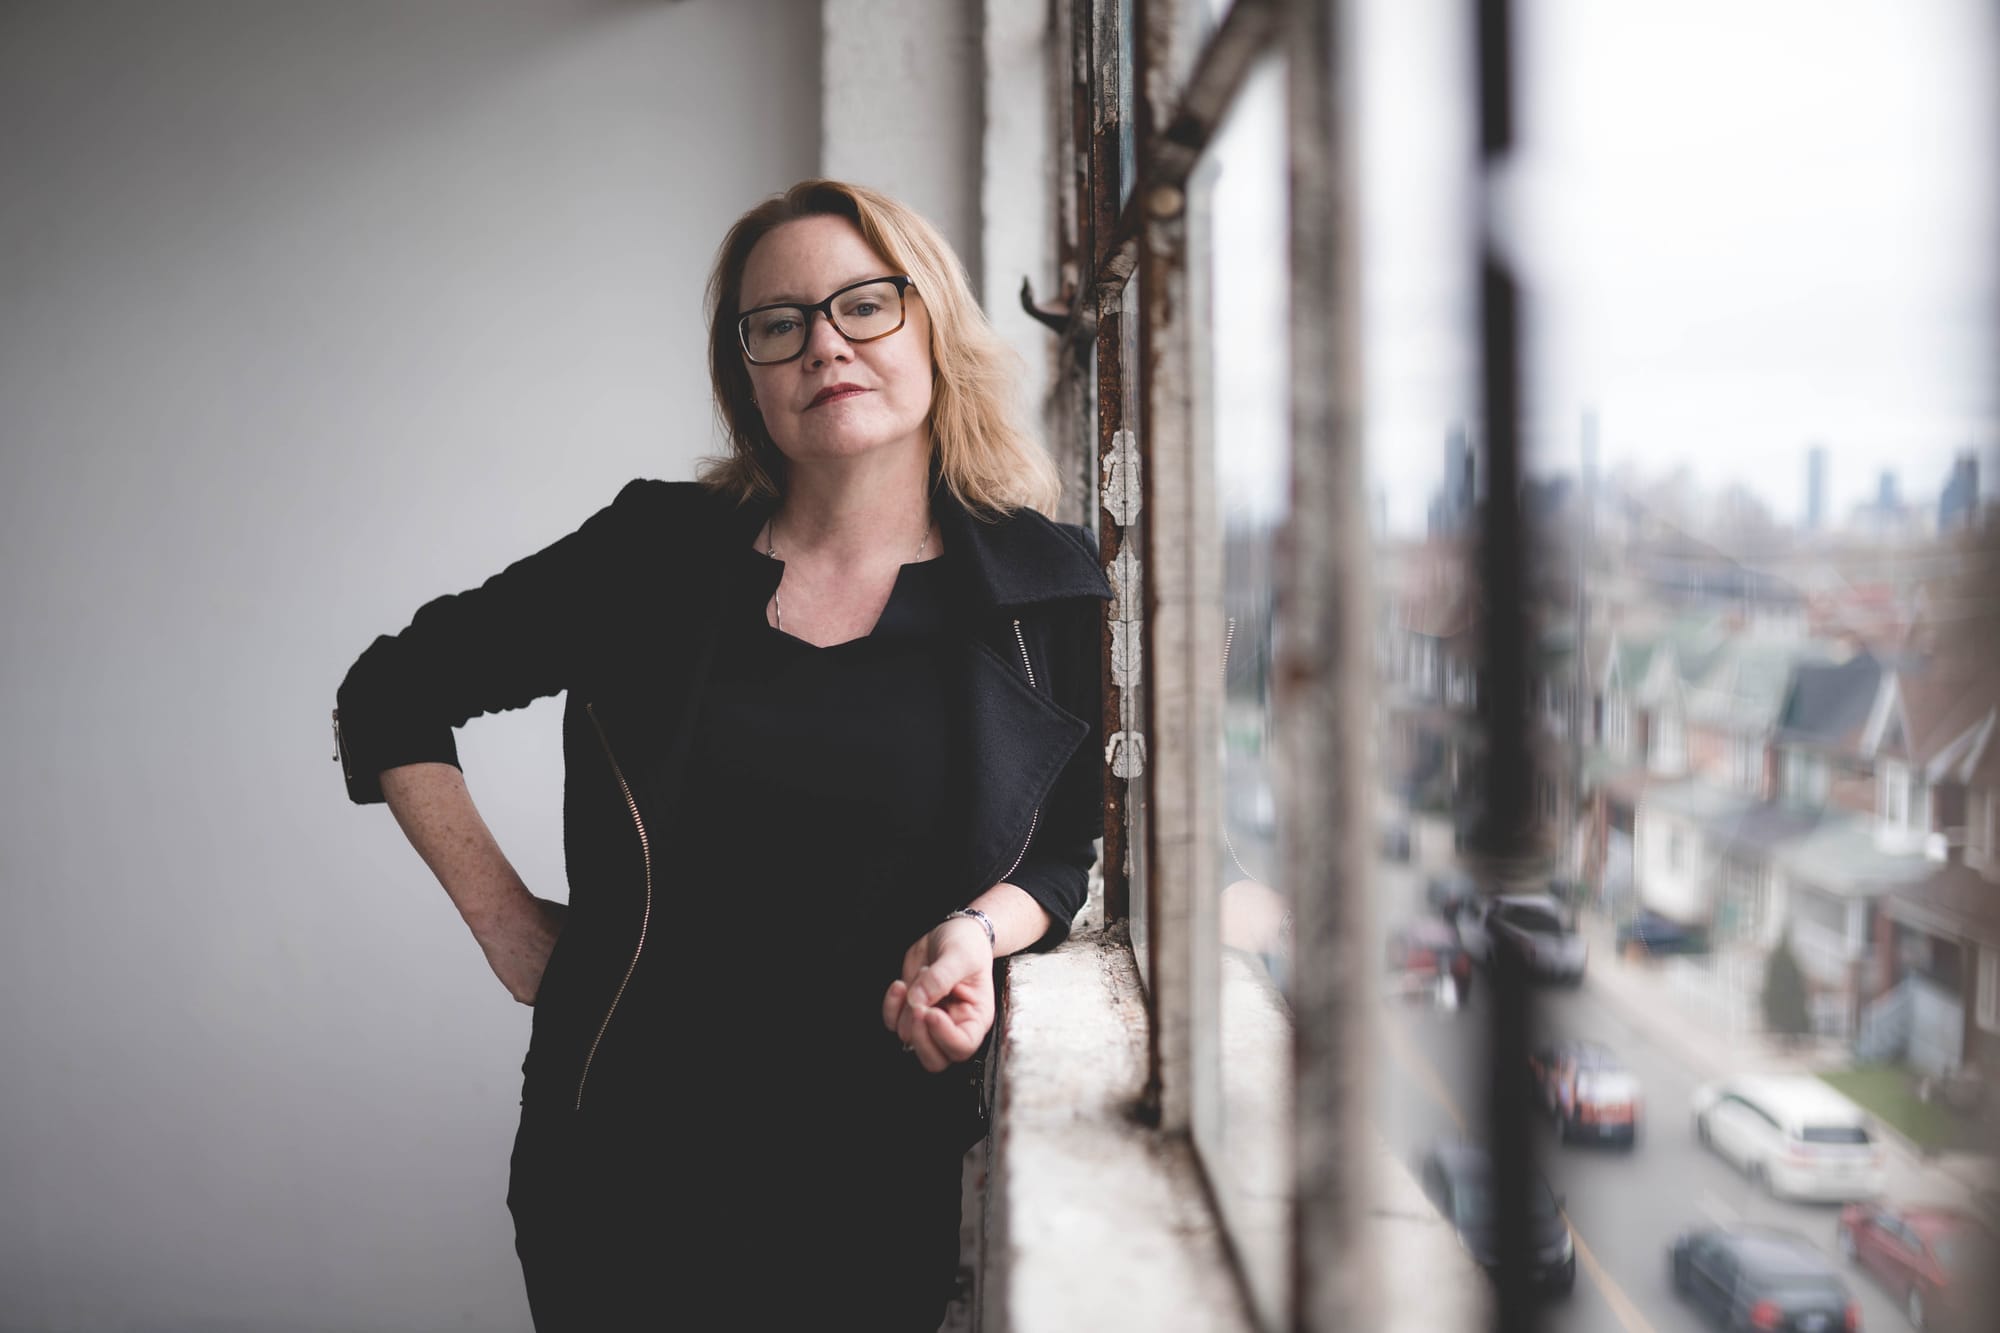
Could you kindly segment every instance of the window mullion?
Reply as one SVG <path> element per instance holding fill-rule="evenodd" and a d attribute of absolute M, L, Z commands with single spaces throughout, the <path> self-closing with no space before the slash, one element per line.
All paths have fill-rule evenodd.
<path fill-rule="evenodd" d="M 1220 1093 L 1216 982 L 1219 963 L 1217 900 L 1210 884 L 1220 812 L 1214 759 L 1207 746 L 1218 726 L 1217 698 L 1222 646 L 1219 619 L 1221 580 L 1211 464 L 1193 427 L 1185 201 L 1183 188 L 1141 182 L 1131 201 L 1146 213 L 1138 240 L 1140 438 L 1145 582 L 1144 653 L 1148 744 L 1147 897 L 1161 1126 L 1177 1133 L 1213 1129 Z M 1173 0 L 1137 0 L 1140 160 L 1151 162 L 1175 33 Z"/>
<path fill-rule="evenodd" d="M 1295 1060 L 1292 1324 L 1303 1333 L 1381 1326 L 1367 1213 L 1369 1196 L 1366 1096 L 1373 967 L 1369 924 L 1372 875 L 1369 767 L 1372 665 L 1364 450 L 1360 412 L 1359 320 L 1352 155 L 1343 117 L 1342 7 L 1333 0 L 1293 0 L 1286 17 L 1290 210 L 1292 505 L 1278 569 L 1276 691 L 1286 725 L 1277 737 L 1281 841 L 1286 882 L 1293 886 L 1295 963 L 1291 988 Z"/>

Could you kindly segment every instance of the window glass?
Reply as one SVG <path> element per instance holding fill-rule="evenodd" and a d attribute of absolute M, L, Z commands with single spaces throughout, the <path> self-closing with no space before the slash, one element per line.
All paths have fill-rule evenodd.
<path fill-rule="evenodd" d="M 1866 1129 L 1858 1126 L 1807 1126 L 1802 1129 L 1800 1137 L 1807 1143 L 1828 1144 L 1865 1145 L 1871 1141 Z"/>
<path fill-rule="evenodd" d="M 1916 972 L 1873 948 L 1883 898 L 1948 870 L 1874 835 L 1876 822 L 1924 828 L 1962 797 L 1884 781 L 1857 742 L 1887 671 L 1927 682 L 1907 691 L 1909 759 L 1925 772 L 1955 716 L 1980 717 L 1995 653 L 1968 655 L 1970 539 L 1991 521 L 1996 293 L 1993 21 L 1982 0 L 1842 3 L 1691 0 L 1670 8 L 1533 0 L 1516 8 L 1519 152 L 1493 184 L 1498 249 L 1520 280 L 1535 666 L 1537 792 L 1546 877 L 1573 884 L 1585 933 L 1608 941 L 1637 910 L 1729 943 L 1711 959 L 1629 959 L 1593 946 L 1587 968 L 1617 979 L 1548 995 L 1546 1036 L 1602 1039 L 1629 1063 L 1656 1124 L 1675 1124 L 1701 1071 L 1645 1034 L 1649 1008 L 1709 1038 L 1795 1068 L 1798 1054 L 1757 1045 L 1770 944 L 1793 940 L 1813 1016 L 1870 1030 L 1869 1007 Z M 1460 873 L 1485 781 L 1475 535 L 1488 493 L 1479 403 L 1468 7 L 1365 0 L 1352 7 L 1370 531 L 1374 543 L 1378 874 L 1368 887 L 1376 960 L 1411 918 L 1441 915 L 1424 886 Z M 1284 929 L 1293 889 L 1276 872 L 1283 775 L 1270 772 L 1272 572 L 1282 557 L 1284 341 L 1233 321 L 1282 308 L 1284 235 L 1251 220 L 1266 182 L 1283 180 L 1282 130 L 1253 134 L 1257 86 L 1245 91 L 1189 193 L 1198 421 L 1212 458 L 1218 576 L 1215 767 L 1221 833 L 1213 874 L 1226 965 L 1209 1000 L 1222 1015 L 1222 1153 L 1204 1162 L 1264 1321 L 1281 1326 L 1282 1247 L 1263 1243 L 1256 1218 L 1282 1215 L 1288 1178 L 1245 1151 L 1262 1111 L 1234 1091 L 1287 1073 L 1250 1074 L 1254 1018 L 1282 1018 L 1295 959 Z M 1589 1255 L 1563 1323 L 1679 1327 L 1688 1319 L 1656 1269 L 1661 1250 L 1740 1178 L 1685 1138 L 1660 1133 L 1629 1159 L 1547 1148 L 1542 1160 Z M 1481 1133 L 1486 1030 L 1478 976 L 1377 1010 L 1372 1125 L 1398 1161 L 1417 1161 L 1429 1142 Z M 1643 806 L 1659 800 L 1687 830 L 1673 854 L 1632 855 Z M 2000 1028 L 2000 960 L 1945 940 L 1978 967 L 1977 1027 Z M 1758 1197 L 1750 1220 L 1831 1235 L 1826 1211 Z M 1895 1296 L 1858 1284 L 1863 1327 L 1898 1325 Z M 1129 191 L 1137 120 L 1130 77 L 1118 89 Z M 1220 0 L 1170 0 L 1183 21 L 1224 13 Z M 1116 0 L 1128 72 L 1134 0 Z M 1737 1124 L 1772 1118 L 1732 1100 L 1717 1109 Z M 1143 854 L 1143 800 L 1133 799 L 1135 859 Z"/>
<path fill-rule="evenodd" d="M 1274 575 L 1279 533 L 1287 515 L 1290 471 L 1287 229 L 1282 65 L 1272 58 L 1252 73 L 1200 167 L 1191 191 L 1189 305 L 1202 334 L 1195 352 L 1196 417 L 1213 461 L 1214 533 L 1222 603 L 1214 608 L 1222 650 L 1206 685 L 1218 690 L 1218 734 L 1212 738 L 1222 828 L 1213 871 L 1222 956 L 1217 975 L 1221 1067 L 1223 1164 L 1210 1163 L 1234 1227 L 1259 1311 L 1275 1325 L 1284 1322 L 1289 1161 L 1289 1013 L 1285 997 L 1292 966 L 1292 895 L 1280 872 L 1279 783 L 1273 740 L 1282 721 L 1273 705 Z"/>
<path fill-rule="evenodd" d="M 1137 181 L 1138 108 L 1140 95 L 1136 28 L 1134 21 L 1134 8 L 1142 0 L 1107 0 L 1116 7 L 1118 36 L 1115 97 L 1119 120 L 1117 147 L 1120 188 L 1120 209 L 1129 200 Z"/>
<path fill-rule="evenodd" d="M 1585 930 L 1609 903 L 1612 836 L 1628 810 L 1670 812 L 1687 837 L 1633 863 L 1636 904 L 1728 942 L 1709 958 L 1648 965 L 1593 950 L 1605 986 L 1546 997 L 1541 1013 L 1557 1033 L 1604 1037 L 1631 1062 L 1657 1116 L 1695 1070 L 1642 1038 L 1649 1007 L 1761 1074 L 1796 1062 L 1766 1027 L 1765 1004 L 1870 1051 L 1903 1021 L 1901 1055 L 1886 1056 L 1885 1083 L 1917 1076 L 1897 1063 L 1966 1062 L 1985 1050 L 1966 1018 L 1973 932 L 1936 924 L 1977 873 L 1940 858 L 1924 835 L 1975 817 L 1972 728 L 2000 699 L 1993 588 L 1993 469 L 1999 461 L 2000 191 L 2000 15 L 1988 1 L 1763 0 L 1751 21 L 1731 0 L 1686 0 L 1669 7 L 1529 0 L 1514 8 L 1516 148 L 1494 185 L 1497 246 L 1521 292 L 1523 501 L 1539 531 L 1528 580 L 1544 625 L 1588 646 L 1615 719 L 1575 753 L 1550 729 L 1537 739 L 1577 773 L 1581 794 L 1555 839 L 1583 845 Z M 1549 1170 L 1601 1271 L 1578 1276 L 1583 1303 L 1615 1285 L 1653 1327 L 1679 1326 L 1686 1317 L 1643 1267 L 1682 1218 L 1700 1212 L 1709 1153 L 1697 1150 L 1636 1209 L 1576 1153 L 1556 1150 Z M 1741 1219 L 1801 1231 L 1831 1253 L 1823 1209 L 1764 1199 Z M 1898 1293 L 1854 1283 L 1861 1327 L 1906 1327 Z M 1863 1128 L 1827 1124 L 1803 1133 L 1829 1159 L 1868 1142 Z M 1867 726 L 1893 679 L 1899 724 L 1878 754 Z M 1894 921 L 1924 920 L 1933 945 L 1921 956 L 1892 947 Z M 1765 742 L 1779 750 L 1777 793 L 1760 790 Z M 1804 976 L 1778 974 L 1770 946 L 1782 939 Z M 1922 1190 L 1951 1188 L 1926 1164 Z"/>

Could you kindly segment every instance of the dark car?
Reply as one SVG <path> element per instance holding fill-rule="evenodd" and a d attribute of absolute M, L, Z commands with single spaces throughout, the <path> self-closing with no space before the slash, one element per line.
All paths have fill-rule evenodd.
<path fill-rule="evenodd" d="M 1499 1221 L 1494 1215 L 1491 1161 L 1484 1149 L 1454 1140 L 1435 1145 L 1424 1160 L 1420 1179 L 1427 1196 L 1454 1226 L 1470 1254 L 1490 1273 L 1499 1266 Z M 1560 1203 L 1540 1174 L 1531 1176 L 1527 1222 L 1532 1282 L 1542 1289 L 1566 1295 L 1574 1287 L 1575 1265 L 1574 1240 Z"/>
<path fill-rule="evenodd" d="M 1860 1328 L 1860 1310 L 1833 1264 L 1808 1239 L 1792 1231 L 1757 1227 L 1710 1227 L 1687 1232 L 1676 1238 L 1671 1249 L 1671 1276 L 1675 1292 L 1702 1312 L 1712 1326 L 1733 1330 L 1773 1331 L 1777 1333 L 1849 1333 Z"/>
<path fill-rule="evenodd" d="M 1680 922 L 1650 910 L 1642 909 L 1619 927 L 1615 938 L 1620 956 L 1644 955 L 1657 956 L 1704 954 L 1711 948 L 1705 927 Z"/>
<path fill-rule="evenodd" d="M 1460 945 L 1457 934 L 1448 923 L 1434 918 L 1419 918 L 1391 932 L 1386 947 L 1386 971 L 1391 992 L 1406 996 L 1435 998 L 1444 979 L 1449 978 L 1453 988 L 1452 1002 L 1463 1002 L 1471 984 L 1472 962 Z"/>
<path fill-rule="evenodd" d="M 1637 1142 L 1643 1101 L 1637 1078 L 1608 1047 L 1589 1041 L 1565 1040 L 1546 1044 L 1530 1056 L 1529 1065 L 1538 1103 L 1554 1118 L 1561 1143 L 1583 1140 L 1608 1141 L 1632 1148 Z"/>
<path fill-rule="evenodd" d="M 1974 1270 L 1995 1252 L 1995 1238 L 1978 1218 L 1957 1210 L 1929 1207 L 1894 1207 L 1858 1202 L 1842 1208 L 1837 1234 L 1838 1244 L 1847 1261 L 1867 1271 L 1899 1298 L 1914 1329 L 1968 1327 L 1968 1287 L 1974 1283 Z"/>

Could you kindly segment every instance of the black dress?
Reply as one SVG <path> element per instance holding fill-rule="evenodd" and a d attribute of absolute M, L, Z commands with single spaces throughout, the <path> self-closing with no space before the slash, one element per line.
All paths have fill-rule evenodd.
<path fill-rule="evenodd" d="M 978 1134 L 974 1093 L 962 1067 L 929 1076 L 880 1021 L 882 999 L 907 947 L 960 903 L 950 870 L 965 861 L 968 766 L 960 622 L 949 594 L 945 559 L 904 566 L 877 626 L 864 638 L 821 649 L 770 627 L 763 614 L 783 564 L 747 548 L 734 554 L 733 589 L 691 747 L 688 790 L 672 833 L 678 882 L 664 887 L 645 964 L 634 973 L 617 1022 L 645 1023 L 675 1084 L 666 1104 L 631 1120 L 524 1114 L 509 1200 L 538 1329 L 696 1327 L 715 1317 L 736 1328 L 935 1330 L 954 1285 L 961 1156 Z"/>

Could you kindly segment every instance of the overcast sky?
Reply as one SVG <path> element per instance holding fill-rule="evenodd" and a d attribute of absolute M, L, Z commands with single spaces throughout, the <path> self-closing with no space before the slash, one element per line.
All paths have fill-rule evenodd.
<path fill-rule="evenodd" d="M 1933 498 L 1958 449 L 1981 448 L 1984 492 L 1997 494 L 1995 382 L 2000 373 L 2000 250 L 1995 21 L 1987 0 L 1677 0 L 1672 4 L 1522 0 L 1519 63 L 1523 149 L 1502 180 L 1503 228 L 1529 294 L 1529 405 L 1540 465 L 1574 466 L 1581 413 L 1597 408 L 1604 465 L 1630 460 L 1655 473 L 1685 462 L 1703 483 L 1747 482 L 1787 521 L 1801 515 L 1807 444 L 1829 445 L 1834 514 L 1872 493 L 1880 470 L 1897 468 L 1906 498 Z M 1472 56 L 1458 0 L 1361 0 L 1358 23 L 1369 454 L 1396 528 L 1420 528 L 1450 422 L 1475 414 L 1470 277 Z"/>

